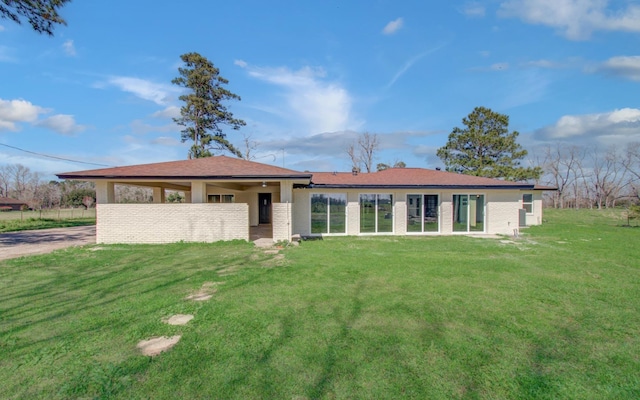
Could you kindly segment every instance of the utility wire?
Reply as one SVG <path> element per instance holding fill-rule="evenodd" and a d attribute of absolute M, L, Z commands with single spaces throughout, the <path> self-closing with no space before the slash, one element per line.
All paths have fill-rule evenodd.
<path fill-rule="evenodd" d="M 77 163 L 90 165 L 99 166 L 110 167 L 110 165 L 95 163 L 79 161 L 50 155 L 39 153 L 23 149 L 13 146 L 2 143 L 0 143 L 0 145 L 27 153 L 49 158 Z"/>

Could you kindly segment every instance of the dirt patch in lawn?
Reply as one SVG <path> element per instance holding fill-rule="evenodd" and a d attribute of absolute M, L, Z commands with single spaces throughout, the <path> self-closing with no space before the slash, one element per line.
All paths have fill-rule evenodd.
<path fill-rule="evenodd" d="M 225 283 L 223 282 L 205 282 L 200 289 L 196 292 L 191 294 L 186 297 L 187 300 L 198 301 L 205 301 L 211 299 L 217 290 L 216 286 Z"/>
<path fill-rule="evenodd" d="M 178 343 L 181 337 L 180 335 L 169 337 L 157 337 L 146 340 L 142 340 L 137 344 L 137 348 L 141 351 L 143 355 L 150 356 L 156 356 L 165 351 L 169 350 Z"/>
<path fill-rule="evenodd" d="M 190 314 L 176 314 L 162 321 L 170 325 L 185 325 L 191 320 L 195 317 L 194 316 Z"/>

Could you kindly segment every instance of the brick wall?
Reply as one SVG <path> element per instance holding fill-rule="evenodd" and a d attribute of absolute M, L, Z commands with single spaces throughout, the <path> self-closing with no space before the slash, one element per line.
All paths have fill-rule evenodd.
<path fill-rule="evenodd" d="M 273 221 L 272 219 L 273 233 L 273 241 L 287 241 L 291 240 L 292 232 L 292 204 L 288 203 L 272 203 Z"/>
<path fill-rule="evenodd" d="M 249 240 L 248 205 L 243 203 L 221 204 L 212 204 L 203 203 L 199 204 L 97 204 L 97 243 L 168 243 L 181 241 L 190 242 L 211 242 L 236 239 Z"/>

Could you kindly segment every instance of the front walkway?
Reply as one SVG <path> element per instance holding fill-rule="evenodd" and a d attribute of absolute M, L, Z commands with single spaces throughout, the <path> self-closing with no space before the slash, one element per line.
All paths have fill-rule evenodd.
<path fill-rule="evenodd" d="M 272 224 L 261 224 L 257 226 L 251 226 L 249 230 L 250 236 L 250 241 L 254 241 L 258 239 L 266 238 L 271 239 L 273 238 L 273 231 Z"/>

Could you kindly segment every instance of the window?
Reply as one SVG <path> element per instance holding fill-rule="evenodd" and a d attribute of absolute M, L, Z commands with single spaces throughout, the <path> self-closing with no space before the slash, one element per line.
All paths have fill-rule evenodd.
<path fill-rule="evenodd" d="M 454 208 L 453 217 L 453 232 L 484 232 L 484 202 L 484 195 L 474 194 L 457 194 L 453 196 L 453 204 Z"/>
<path fill-rule="evenodd" d="M 311 234 L 333 234 L 346 233 L 346 205 L 347 203 L 346 194 L 312 194 L 311 199 Z"/>
<path fill-rule="evenodd" d="M 393 196 L 390 194 L 360 194 L 360 233 L 388 233 L 393 232 Z"/>
<path fill-rule="evenodd" d="M 234 195 L 230 194 L 210 194 L 212 195 L 208 195 L 208 203 L 234 203 Z"/>
<path fill-rule="evenodd" d="M 407 197 L 407 232 L 438 232 L 438 206 L 439 202 L 438 195 L 426 194 L 428 195 L 410 194 Z"/>
<path fill-rule="evenodd" d="M 522 201 L 522 208 L 524 208 L 525 209 L 527 214 L 532 214 L 533 212 L 533 195 L 531 194 L 523 194 Z"/>

